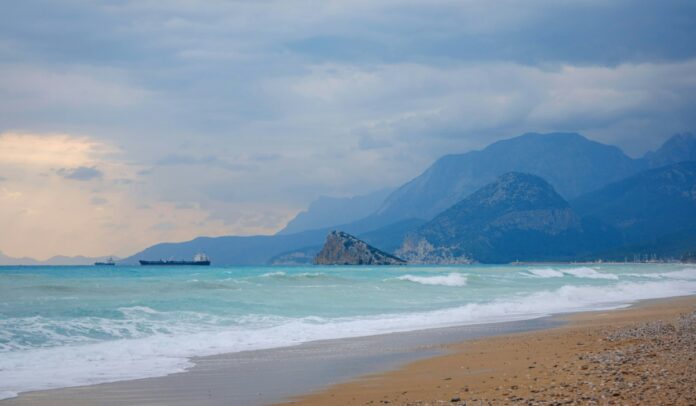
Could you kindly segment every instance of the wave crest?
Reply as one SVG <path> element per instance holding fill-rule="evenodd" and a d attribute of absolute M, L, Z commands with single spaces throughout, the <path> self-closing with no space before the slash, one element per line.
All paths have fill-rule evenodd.
<path fill-rule="evenodd" d="M 467 283 L 467 277 L 459 273 L 451 273 L 445 276 L 422 276 L 406 275 L 396 278 L 399 280 L 403 280 L 421 284 L 426 285 L 454 286 L 452 287 L 465 286 Z"/>
<path fill-rule="evenodd" d="M 612 274 L 599 272 L 595 269 L 588 267 L 579 267 L 575 268 L 560 269 L 544 268 L 534 268 L 527 270 L 527 273 L 533 277 L 542 278 L 551 278 L 562 277 L 566 275 L 572 276 L 578 278 L 597 279 L 618 280 L 620 276 Z"/>

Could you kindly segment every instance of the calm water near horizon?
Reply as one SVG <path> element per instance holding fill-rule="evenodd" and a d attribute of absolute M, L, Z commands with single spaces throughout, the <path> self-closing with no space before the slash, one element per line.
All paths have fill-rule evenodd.
<path fill-rule="evenodd" d="M 0 398 L 13 396 L 19 392 L 156 376 L 182 371 L 191 366 L 190 357 L 288 346 L 315 340 L 353 337 L 448 326 L 530 319 L 563 312 L 617 308 L 641 299 L 662 298 L 696 293 L 696 266 L 683 264 L 606 264 L 598 265 L 497 265 L 377 267 L 92 267 L 0 267 Z"/>

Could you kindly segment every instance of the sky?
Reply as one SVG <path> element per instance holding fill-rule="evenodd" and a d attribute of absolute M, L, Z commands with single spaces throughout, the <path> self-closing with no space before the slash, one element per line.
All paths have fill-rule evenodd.
<path fill-rule="evenodd" d="M 577 131 L 594 140 L 619 146 L 634 157 L 656 148 L 672 134 L 696 130 L 696 3 L 692 0 L 575 0 L 341 1 L 39 0 L 7 2 L 0 7 L 0 251 L 7 255 L 45 258 L 55 255 L 130 255 L 156 242 L 188 240 L 197 236 L 272 234 L 318 196 L 354 196 L 408 181 L 444 154 L 482 148 L 491 142 L 528 132 Z"/>

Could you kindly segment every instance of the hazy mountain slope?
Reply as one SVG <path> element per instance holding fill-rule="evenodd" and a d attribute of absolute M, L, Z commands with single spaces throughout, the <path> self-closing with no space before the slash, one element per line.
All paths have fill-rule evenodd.
<path fill-rule="evenodd" d="M 407 235 L 413 232 L 427 222 L 420 219 L 406 219 L 380 228 L 375 230 L 364 233 L 358 235 L 358 237 L 370 244 L 379 248 L 387 252 L 395 252 L 401 245 Z"/>
<path fill-rule="evenodd" d="M 0 265 L 80 265 L 92 265 L 98 261 L 104 261 L 110 258 L 117 260 L 118 258 L 114 256 L 94 257 L 76 256 L 72 257 L 68 256 L 55 256 L 43 261 L 27 257 L 17 258 L 7 256 L 0 252 Z"/>
<path fill-rule="evenodd" d="M 645 158 L 653 168 L 686 161 L 696 161 L 696 135 L 689 133 L 675 135 L 666 141 L 657 151 L 646 154 Z"/>
<path fill-rule="evenodd" d="M 533 175 L 513 172 L 505 174 L 445 211 L 418 229 L 414 235 L 410 236 L 396 255 L 411 261 L 438 262 L 439 257 L 445 262 L 451 262 L 472 260 L 480 262 L 509 262 L 517 260 L 543 260 L 575 257 L 584 248 L 582 222 L 569 205 L 545 180 Z M 432 252 L 427 252 L 427 246 L 432 246 Z"/>
<path fill-rule="evenodd" d="M 387 223 L 406 218 L 420 218 L 429 219 L 451 206 L 482 186 L 494 180 L 503 173 L 514 171 L 529 173 L 545 178 L 563 197 L 572 198 L 638 172 L 647 165 L 643 160 L 635 160 L 625 155 L 620 149 L 589 140 L 578 134 L 570 133 L 551 133 L 547 134 L 528 134 L 494 143 L 482 150 L 442 157 L 422 174 L 393 192 L 373 217 L 380 218 Z"/>
<path fill-rule="evenodd" d="M 320 250 L 326 235 L 334 228 L 341 228 L 353 234 L 362 235 L 375 231 L 367 236 L 372 241 L 384 242 L 388 247 L 396 247 L 402 240 L 405 233 L 420 223 L 403 222 L 392 227 L 385 227 L 384 232 L 379 232 L 380 224 L 363 221 L 359 221 L 346 225 L 330 228 L 326 228 L 285 235 L 251 236 L 200 237 L 190 241 L 174 243 L 159 243 L 119 262 L 126 264 L 136 264 L 141 259 L 153 260 L 162 259 L 189 259 L 199 252 L 205 252 L 215 265 L 261 265 L 273 263 L 282 264 L 300 264 L 309 263 L 315 254 Z M 390 241 L 394 242 L 390 245 L 386 244 Z"/>
<path fill-rule="evenodd" d="M 205 252 L 210 258 L 214 265 L 260 265 L 269 263 L 272 258 L 282 253 L 302 248 L 321 244 L 325 237 L 327 230 L 317 230 L 297 234 L 276 236 L 250 236 L 200 237 L 190 241 L 175 243 L 159 243 L 121 261 L 122 263 L 135 264 L 141 259 L 153 260 L 174 258 L 175 259 L 189 259 L 199 252 Z"/>
<path fill-rule="evenodd" d="M 287 224 L 285 228 L 278 232 L 279 235 L 298 233 L 303 231 L 326 228 L 355 221 L 365 217 L 377 210 L 393 189 L 383 189 L 366 195 L 344 198 L 321 197 L 311 203 L 307 210 L 301 212 Z"/>
<path fill-rule="evenodd" d="M 581 216 L 594 218 L 619 230 L 626 244 L 630 244 L 653 239 L 659 236 L 677 232 L 685 229 L 696 228 L 696 162 L 683 162 L 642 172 L 629 178 L 609 185 L 595 192 L 587 194 L 573 201 L 572 205 Z"/>
<path fill-rule="evenodd" d="M 690 228 L 681 230 L 676 232 L 654 237 L 644 240 L 640 243 L 630 244 L 607 250 L 595 253 L 592 258 L 616 261 L 646 261 L 658 259 L 673 259 L 678 260 L 691 253 L 696 252 L 696 228 Z"/>

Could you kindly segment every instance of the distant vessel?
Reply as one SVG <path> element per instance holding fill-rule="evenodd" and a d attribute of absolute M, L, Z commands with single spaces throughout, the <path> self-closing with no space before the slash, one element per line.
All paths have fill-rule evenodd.
<path fill-rule="evenodd" d="M 103 262 L 95 262 L 94 265 L 97 266 L 115 266 L 115 261 L 110 257 L 107 261 Z"/>
<path fill-rule="evenodd" d="M 211 264 L 210 260 L 204 253 L 200 253 L 195 255 L 192 261 L 178 260 L 162 260 L 162 259 L 155 261 L 139 260 L 140 264 L 144 266 L 151 266 L 174 265 L 198 265 L 207 266 Z"/>

